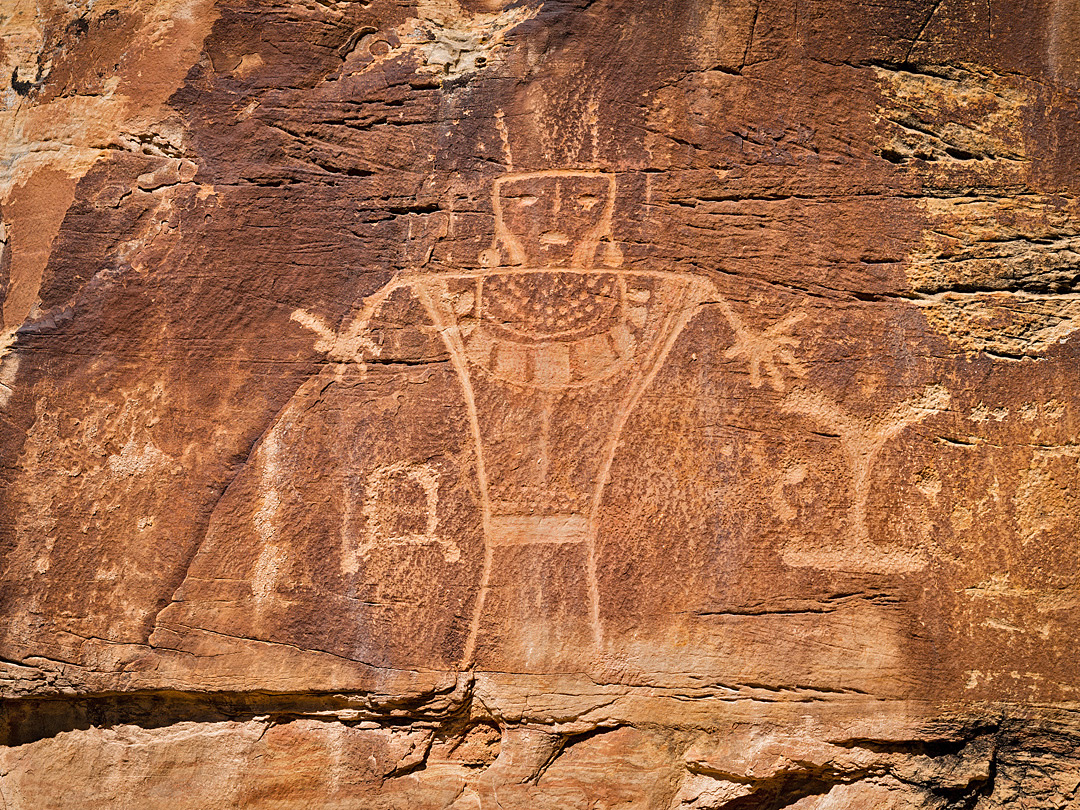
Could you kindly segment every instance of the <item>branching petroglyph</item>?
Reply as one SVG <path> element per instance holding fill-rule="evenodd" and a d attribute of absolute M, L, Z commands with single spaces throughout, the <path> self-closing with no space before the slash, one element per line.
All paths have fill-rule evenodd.
<path fill-rule="evenodd" d="M 343 332 L 336 331 L 327 325 L 324 320 L 303 310 L 292 312 L 291 319 L 317 335 L 315 350 L 327 354 L 330 359 L 340 363 L 356 362 L 362 367 L 365 354 L 370 357 L 378 357 L 382 351 L 371 339 L 366 330 L 370 320 L 369 307 L 372 312 L 385 301 L 385 297 L 377 293 L 365 308 L 359 319 L 354 322 L 354 327 Z M 394 289 L 386 290 L 387 295 Z"/>
<path fill-rule="evenodd" d="M 925 563 L 920 554 L 900 549 L 888 549 L 872 541 L 867 522 L 867 506 L 875 464 L 883 448 L 906 428 L 944 410 L 950 403 L 950 394 L 943 386 L 931 385 L 920 393 L 898 404 L 886 413 L 863 417 L 848 413 L 821 391 L 799 388 L 790 392 L 783 401 L 782 410 L 803 415 L 837 435 L 851 474 L 848 538 L 831 551 L 809 550 L 788 547 L 784 560 L 794 565 L 848 570 L 893 571 L 921 568 Z"/>

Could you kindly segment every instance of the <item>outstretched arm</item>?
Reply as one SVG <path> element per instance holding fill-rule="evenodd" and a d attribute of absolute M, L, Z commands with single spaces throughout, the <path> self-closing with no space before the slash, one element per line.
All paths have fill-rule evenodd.
<path fill-rule="evenodd" d="M 396 276 L 376 292 L 366 298 L 360 312 L 347 327 L 340 331 L 335 331 L 322 319 L 305 310 L 296 310 L 290 318 L 317 335 L 315 346 L 316 350 L 327 354 L 331 360 L 344 363 L 353 362 L 363 365 L 363 359 L 365 351 L 371 356 L 380 356 L 381 348 L 370 339 L 369 332 L 370 324 L 376 313 L 394 292 L 406 284 L 400 277 Z"/>

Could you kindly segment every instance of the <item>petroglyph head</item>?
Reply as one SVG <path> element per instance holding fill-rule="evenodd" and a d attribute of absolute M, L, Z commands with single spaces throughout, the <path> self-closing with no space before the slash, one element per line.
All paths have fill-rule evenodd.
<path fill-rule="evenodd" d="M 611 238 L 616 187 L 614 175 L 599 172 L 556 170 L 542 172 L 509 174 L 495 181 L 493 192 L 493 206 L 495 221 L 495 238 L 492 248 L 484 253 L 482 260 L 487 266 L 521 266 L 535 268 L 591 269 L 596 263 L 611 267 L 621 263 L 621 257 Z M 603 255 L 597 256 L 602 241 L 607 243 Z"/>

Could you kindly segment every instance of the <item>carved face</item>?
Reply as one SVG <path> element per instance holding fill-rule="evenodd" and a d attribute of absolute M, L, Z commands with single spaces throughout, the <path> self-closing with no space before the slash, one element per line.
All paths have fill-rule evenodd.
<path fill-rule="evenodd" d="M 526 175 L 506 179 L 496 185 L 496 226 L 511 263 L 536 268 L 570 267 L 584 269 L 592 266 L 597 247 L 601 239 L 610 235 L 611 222 L 612 182 L 609 175 L 567 172 L 558 174 Z"/>

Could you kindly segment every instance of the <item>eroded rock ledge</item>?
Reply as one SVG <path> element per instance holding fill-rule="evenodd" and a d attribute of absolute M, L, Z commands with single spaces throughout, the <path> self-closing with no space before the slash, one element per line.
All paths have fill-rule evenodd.
<path fill-rule="evenodd" d="M 369 806 L 390 800 L 416 807 L 510 805 L 537 807 L 587 806 L 599 797 L 610 804 L 679 808 L 883 807 L 895 808 L 1060 807 L 1072 797 L 1080 780 L 1080 719 L 1075 711 L 1027 706 L 984 706 L 965 715 L 919 717 L 920 705 L 856 700 L 843 708 L 815 703 L 797 707 L 745 700 L 682 716 L 669 711 L 664 722 L 592 714 L 592 718 L 542 722 L 510 718 L 486 701 L 479 679 L 465 678 L 451 690 L 422 696 L 149 692 L 16 700 L 5 706 L 5 800 L 20 807 L 42 790 L 62 794 L 73 778 L 87 786 L 83 794 L 99 801 L 125 801 L 133 779 L 185 807 L 229 807 L 274 802 Z"/>

